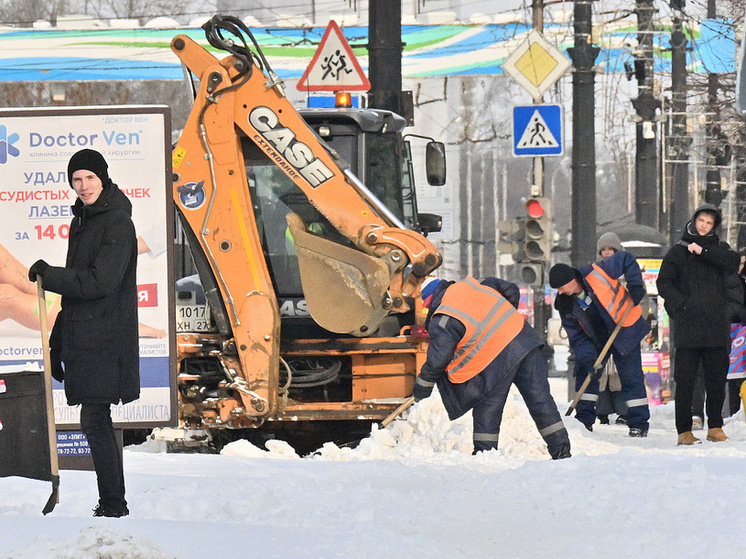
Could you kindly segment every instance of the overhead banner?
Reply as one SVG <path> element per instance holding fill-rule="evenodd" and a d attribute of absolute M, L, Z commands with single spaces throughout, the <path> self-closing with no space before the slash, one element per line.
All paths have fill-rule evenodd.
<path fill-rule="evenodd" d="M 170 119 L 169 107 L 159 106 L 138 106 L 74 107 L 53 109 L 0 109 L 0 169 L 3 179 L 0 191 L 0 365 L 43 364 L 36 286 L 27 280 L 28 267 L 40 258 L 55 266 L 64 266 L 75 193 L 68 182 L 67 164 L 72 154 L 84 148 L 100 151 L 108 163 L 110 176 L 133 204 L 133 219 L 138 237 L 138 298 L 141 392 L 139 401 L 112 407 L 112 418 L 121 427 L 150 427 L 176 424 L 176 412 L 174 315 L 171 252 L 172 243 Z M 73 425 L 79 423 L 79 408 L 67 406 L 62 385 L 55 380 L 53 393 L 55 417 L 57 425 Z M 50 330 L 60 307 L 60 295 L 47 292 L 47 314 Z"/>

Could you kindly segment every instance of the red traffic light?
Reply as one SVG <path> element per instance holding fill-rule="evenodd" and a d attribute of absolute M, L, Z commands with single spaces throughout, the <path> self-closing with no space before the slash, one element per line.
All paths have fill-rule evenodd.
<path fill-rule="evenodd" d="M 536 219 L 540 218 L 544 215 L 546 211 L 542 203 L 537 199 L 531 199 L 527 200 L 525 205 L 527 214 L 530 217 Z"/>

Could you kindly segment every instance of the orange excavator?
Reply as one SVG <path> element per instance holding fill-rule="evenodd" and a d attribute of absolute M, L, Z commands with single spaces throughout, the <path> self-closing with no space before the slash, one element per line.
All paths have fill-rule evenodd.
<path fill-rule="evenodd" d="M 187 70 L 195 94 L 193 108 L 173 153 L 173 196 L 177 212 L 177 325 L 179 412 L 181 427 L 206 430 L 268 427 L 273 422 L 328 420 L 381 420 L 410 395 L 413 380 L 425 358 L 426 344 L 418 286 L 441 264 L 441 255 L 425 235 L 440 229 L 439 215 L 417 213 L 411 153 L 402 116 L 376 109 L 294 109 L 249 29 L 239 19 L 217 15 L 204 26 L 209 45 L 228 54 L 221 60 L 187 35 L 176 36 L 170 45 Z M 445 179 L 444 145 L 430 140 L 426 147 L 428 183 L 441 185 Z"/>

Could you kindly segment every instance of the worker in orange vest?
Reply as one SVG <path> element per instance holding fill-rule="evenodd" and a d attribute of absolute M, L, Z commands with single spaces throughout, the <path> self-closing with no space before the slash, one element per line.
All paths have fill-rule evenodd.
<path fill-rule="evenodd" d="M 575 355 L 575 379 L 577 391 L 590 373 L 593 378 L 576 406 L 576 417 L 591 432 L 596 419 L 595 406 L 598 396 L 598 383 L 603 367 L 594 371 L 594 364 L 619 322 L 624 321 L 606 356 L 612 355 L 620 378 L 622 395 L 627 405 L 627 421 L 630 437 L 647 437 L 650 415 L 641 362 L 641 342 L 650 330 L 639 306 L 646 292 L 640 268 L 634 256 L 626 251 L 619 251 L 606 259 L 589 266 L 574 268 L 562 263 L 554 265 L 550 270 L 549 277 L 550 286 L 558 290 L 555 305 Z M 618 279 L 623 276 L 627 287 Z"/>
<path fill-rule="evenodd" d="M 428 313 L 425 324 L 430 338 L 426 361 L 415 381 L 412 394 L 416 401 L 428 397 L 436 384 L 450 419 L 454 420 L 471 410 L 473 417 L 473 453 L 497 448 L 503 410 L 512 384 L 516 385 L 553 459 L 570 458 L 570 440 L 549 388 L 546 360 L 541 351 L 543 341 L 517 310 L 520 293 L 517 285 L 491 276 L 479 282 L 468 276 L 465 280 L 456 282 L 432 279 L 422 287 L 421 294 Z"/>

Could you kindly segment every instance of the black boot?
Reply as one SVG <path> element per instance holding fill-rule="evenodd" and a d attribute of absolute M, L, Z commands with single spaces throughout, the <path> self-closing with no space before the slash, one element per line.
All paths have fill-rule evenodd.
<path fill-rule="evenodd" d="M 100 502 L 93 510 L 93 517 L 110 517 L 117 518 L 129 515 L 129 512 L 127 505 L 114 506 L 110 506 L 104 505 Z"/>
<path fill-rule="evenodd" d="M 569 442 L 561 445 L 559 448 L 552 452 L 550 454 L 553 460 L 563 459 L 571 457 L 570 446 Z"/>
<path fill-rule="evenodd" d="M 647 429 L 639 428 L 635 427 L 631 427 L 629 430 L 629 436 L 638 438 L 647 437 L 648 431 Z"/>

